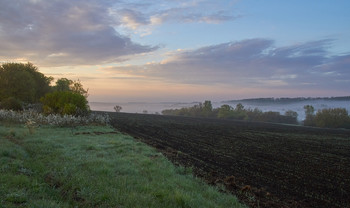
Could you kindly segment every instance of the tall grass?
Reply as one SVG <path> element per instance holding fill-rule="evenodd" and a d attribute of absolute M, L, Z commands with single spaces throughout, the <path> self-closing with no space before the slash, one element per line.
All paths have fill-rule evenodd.
<path fill-rule="evenodd" d="M 121 134 L 106 126 L 79 126 L 72 131 L 69 127 L 58 128 L 49 125 L 38 127 L 32 135 L 23 125 L 0 123 L 0 207 L 87 207 L 182 207 L 242 207 L 234 196 L 222 193 L 214 188 L 195 178 L 183 168 L 174 167 L 162 154 L 126 135 Z"/>

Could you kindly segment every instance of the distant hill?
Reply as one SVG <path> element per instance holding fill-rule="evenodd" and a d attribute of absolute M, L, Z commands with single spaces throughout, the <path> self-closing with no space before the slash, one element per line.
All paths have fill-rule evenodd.
<path fill-rule="evenodd" d="M 286 98 L 253 98 L 247 99 L 235 100 L 223 101 L 223 103 L 236 103 L 240 102 L 250 104 L 287 104 L 300 102 L 309 101 L 325 100 L 328 101 L 350 101 L 350 96 L 344 96 L 340 97 L 314 97 L 316 98 L 308 97 Z"/>

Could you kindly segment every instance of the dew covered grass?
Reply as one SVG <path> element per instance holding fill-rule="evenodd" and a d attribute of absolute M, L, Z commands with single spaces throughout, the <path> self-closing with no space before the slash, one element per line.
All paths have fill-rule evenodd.
<path fill-rule="evenodd" d="M 207 185 L 199 179 L 193 177 L 189 169 L 174 166 L 160 153 L 129 136 L 116 132 L 112 128 L 104 126 L 80 126 L 72 128 L 68 127 L 42 126 L 36 128 L 34 132 L 30 132 L 24 125 L 0 123 L 0 208 L 5 207 L 123 207 L 236 207 L 242 207 L 234 196 L 219 192 L 216 188 Z"/>

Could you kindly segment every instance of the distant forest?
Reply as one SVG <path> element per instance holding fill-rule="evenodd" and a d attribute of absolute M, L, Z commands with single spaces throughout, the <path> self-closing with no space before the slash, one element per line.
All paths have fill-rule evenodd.
<path fill-rule="evenodd" d="M 240 102 L 248 104 L 284 104 L 301 102 L 306 101 L 316 101 L 320 100 L 327 101 L 350 101 L 350 96 L 342 96 L 340 97 L 314 97 L 316 98 L 308 97 L 286 98 L 253 98 L 247 99 L 235 100 L 223 101 L 226 103 L 235 103 Z"/>

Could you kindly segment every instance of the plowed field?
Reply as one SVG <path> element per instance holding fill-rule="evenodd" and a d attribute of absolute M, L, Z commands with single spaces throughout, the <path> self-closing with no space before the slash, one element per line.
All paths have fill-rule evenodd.
<path fill-rule="evenodd" d="M 192 168 L 195 175 L 201 177 L 209 183 L 230 191 L 239 197 L 241 201 L 252 207 L 350 207 L 350 130 L 335 130 L 282 125 L 277 124 L 244 122 L 218 119 L 210 119 L 119 113 L 110 113 L 114 127 L 120 131 L 131 135 L 156 148 L 176 164 Z"/>

